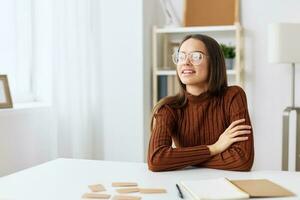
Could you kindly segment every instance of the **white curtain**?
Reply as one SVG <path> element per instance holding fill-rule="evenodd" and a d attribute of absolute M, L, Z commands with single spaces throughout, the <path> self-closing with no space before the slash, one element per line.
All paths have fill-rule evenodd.
<path fill-rule="evenodd" d="M 57 121 L 58 153 L 58 157 L 86 158 L 93 159 L 93 139 L 96 133 L 95 125 L 97 122 L 95 118 L 97 110 L 97 85 L 96 81 L 97 73 L 97 68 L 99 68 L 99 58 L 100 52 L 97 52 L 97 25 L 98 27 L 97 10 L 95 7 L 95 1 L 91 0 L 54 0 L 53 3 L 53 57 L 54 64 L 53 71 L 53 105 Z"/>

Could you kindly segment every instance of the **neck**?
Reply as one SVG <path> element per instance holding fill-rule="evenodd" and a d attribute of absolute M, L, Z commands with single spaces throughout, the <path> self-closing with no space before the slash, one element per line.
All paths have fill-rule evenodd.
<path fill-rule="evenodd" d="M 187 85 L 186 84 L 186 88 L 187 92 L 195 96 L 198 96 L 203 93 L 207 91 L 207 85 L 203 86 Z"/>

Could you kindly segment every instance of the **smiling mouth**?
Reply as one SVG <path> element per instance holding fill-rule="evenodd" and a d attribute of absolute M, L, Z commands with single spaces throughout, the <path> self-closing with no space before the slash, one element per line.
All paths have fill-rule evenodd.
<path fill-rule="evenodd" d="M 182 74 L 186 74 L 187 75 L 196 73 L 195 72 L 195 70 L 189 69 L 185 69 L 181 71 Z"/>

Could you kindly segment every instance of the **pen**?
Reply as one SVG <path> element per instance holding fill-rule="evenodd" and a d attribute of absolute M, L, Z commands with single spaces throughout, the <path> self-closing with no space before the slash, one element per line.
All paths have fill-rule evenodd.
<path fill-rule="evenodd" d="M 178 191 L 179 197 L 182 199 L 184 199 L 184 197 L 180 188 L 178 184 L 176 184 L 176 187 Z"/>

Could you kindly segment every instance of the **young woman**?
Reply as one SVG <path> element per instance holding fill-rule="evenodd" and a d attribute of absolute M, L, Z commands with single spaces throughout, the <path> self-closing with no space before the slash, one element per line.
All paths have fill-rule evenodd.
<path fill-rule="evenodd" d="M 148 165 L 150 170 L 155 171 L 161 171 L 181 169 L 190 166 L 204 167 L 211 168 L 228 170 L 249 171 L 252 167 L 254 155 L 253 138 L 253 134 L 251 130 L 251 124 L 248 112 L 245 92 L 239 86 L 228 86 L 227 82 L 226 69 L 223 54 L 218 43 L 213 39 L 204 35 L 191 35 L 184 38 L 180 45 L 179 51 L 174 53 L 173 60 L 177 67 L 177 75 L 179 79 L 181 90 L 177 95 L 164 98 L 154 107 L 151 125 L 152 129 L 148 152 Z"/>

